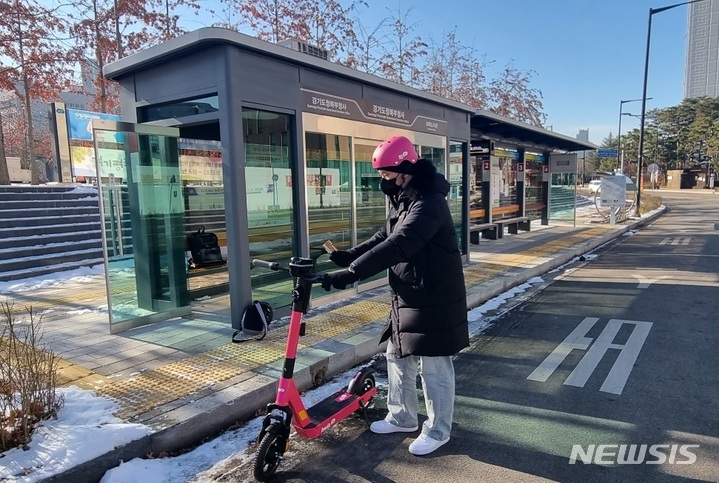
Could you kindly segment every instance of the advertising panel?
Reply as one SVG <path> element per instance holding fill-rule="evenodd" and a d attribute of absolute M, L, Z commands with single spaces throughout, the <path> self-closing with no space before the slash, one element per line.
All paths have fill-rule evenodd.
<path fill-rule="evenodd" d="M 93 136 L 91 120 L 96 119 L 118 121 L 122 120 L 120 116 L 111 114 L 78 110 L 74 109 L 66 109 L 69 138 L 72 140 L 82 140 L 93 141 Z"/>
<path fill-rule="evenodd" d="M 89 177 L 96 177 L 95 158 L 95 151 L 93 147 L 83 146 L 70 146 L 70 154 L 72 162 L 72 177 L 82 176 Z M 125 173 L 125 154 L 124 150 L 99 148 L 100 162 L 100 177 L 108 177 L 111 173 L 118 177 L 121 173 Z"/>
<path fill-rule="evenodd" d="M 97 177 L 95 161 L 95 152 L 92 144 L 94 140 L 91 120 L 96 119 L 120 121 L 121 117 L 117 115 L 73 109 L 66 109 L 67 130 L 70 144 L 69 149 L 72 178 L 85 177 Z M 125 172 L 125 152 L 121 149 L 99 148 L 101 177 L 105 177 L 113 173 Z M 123 133 L 102 131 L 104 142 L 115 144 L 123 143 Z"/>

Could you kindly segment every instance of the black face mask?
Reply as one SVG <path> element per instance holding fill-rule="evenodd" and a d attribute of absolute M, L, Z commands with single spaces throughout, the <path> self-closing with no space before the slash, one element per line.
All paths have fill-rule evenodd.
<path fill-rule="evenodd" d="M 382 179 L 380 183 L 380 188 L 383 193 L 388 196 L 396 196 L 401 191 L 401 187 L 396 184 L 396 178 L 392 179 Z"/>

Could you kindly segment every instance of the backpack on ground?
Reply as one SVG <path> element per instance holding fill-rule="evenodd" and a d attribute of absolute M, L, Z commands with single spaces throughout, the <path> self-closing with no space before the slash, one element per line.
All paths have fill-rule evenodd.
<path fill-rule="evenodd" d="M 205 227 L 201 226 L 197 231 L 188 236 L 188 244 L 192 257 L 188 262 L 189 268 L 197 268 L 217 266 L 226 264 L 226 260 L 223 257 L 219 244 L 217 235 L 213 233 L 205 231 Z"/>
<path fill-rule="evenodd" d="M 253 303 L 247 306 L 243 313 L 241 323 L 241 328 L 234 333 L 232 337 L 232 342 L 243 342 L 249 340 L 262 340 L 266 334 L 270 323 L 273 317 L 273 310 L 269 303 L 255 300 Z"/>

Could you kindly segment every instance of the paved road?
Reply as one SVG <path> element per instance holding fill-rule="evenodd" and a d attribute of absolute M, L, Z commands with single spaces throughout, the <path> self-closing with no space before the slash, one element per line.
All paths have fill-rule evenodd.
<path fill-rule="evenodd" d="M 418 459 L 406 451 L 413 435 L 373 435 L 361 420 L 348 420 L 318 440 L 309 441 L 296 437 L 274 481 L 311 482 L 414 482 L 459 481 L 533 482 L 537 481 L 606 482 L 719 481 L 719 244 L 719 195 L 700 193 L 662 193 L 671 211 L 649 227 L 600 250 L 597 257 L 548 281 L 545 287 L 498 320 L 473 346 L 458 357 L 456 419 L 451 441 L 434 455 Z M 252 481 L 250 464 L 215 475 L 213 480 Z M 382 417 L 383 394 L 368 416 L 372 419 Z M 635 464 L 616 464 L 620 460 L 633 460 Z"/>

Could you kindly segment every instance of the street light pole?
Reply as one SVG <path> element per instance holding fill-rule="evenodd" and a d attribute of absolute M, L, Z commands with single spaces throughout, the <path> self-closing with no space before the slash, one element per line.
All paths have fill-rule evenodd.
<path fill-rule="evenodd" d="M 623 112 L 623 104 L 633 102 L 641 101 L 643 99 L 639 98 L 638 99 L 620 100 L 619 122 L 618 131 L 618 156 L 620 159 L 620 170 L 621 174 L 624 174 L 624 169 L 622 152 L 621 141 L 621 125 Z M 649 98 L 646 100 L 650 100 L 654 98 Z"/>
<path fill-rule="evenodd" d="M 636 214 L 638 217 L 640 214 L 641 191 L 643 165 L 644 143 L 644 132 L 646 112 L 646 101 L 650 47 L 652 15 L 681 6 L 698 2 L 704 0 L 691 0 L 664 7 L 649 9 L 647 38 L 642 95 L 641 122 L 640 126 L 639 149 L 639 153 L 637 169 L 637 183 Z"/>

